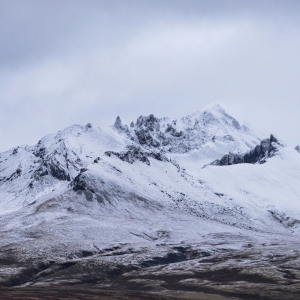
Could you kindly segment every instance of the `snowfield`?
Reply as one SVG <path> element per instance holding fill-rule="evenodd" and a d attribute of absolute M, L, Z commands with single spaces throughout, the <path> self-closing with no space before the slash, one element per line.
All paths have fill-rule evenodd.
<path fill-rule="evenodd" d="M 206 279 L 210 292 L 228 295 L 228 286 L 216 287 L 208 272 L 221 272 L 220 270 L 236 268 L 246 283 L 249 296 L 253 291 L 248 284 L 267 284 L 266 279 L 253 282 L 252 275 L 278 282 L 298 284 L 298 250 L 300 222 L 300 154 L 294 149 L 273 141 L 274 152 L 259 163 L 252 164 L 244 163 L 224 166 L 206 165 L 230 152 L 241 153 L 249 151 L 259 144 L 263 138 L 227 114 L 221 106 L 214 104 L 180 120 L 160 119 L 151 116 L 138 118 L 137 122 L 126 127 L 118 117 L 114 126 L 103 128 L 90 124 L 83 126 L 75 125 L 57 133 L 44 137 L 34 146 L 20 146 L 0 154 L 0 284 L 5 285 L 46 285 L 64 283 L 100 282 L 123 278 L 117 285 L 134 282 L 147 290 L 137 278 L 145 277 L 147 284 L 163 287 L 162 283 L 152 283 L 147 276 L 157 277 L 162 281 L 171 274 L 182 277 L 179 286 L 201 287 Z M 295 269 L 290 277 L 282 277 L 280 272 L 291 267 Z M 237 284 L 236 278 L 231 281 L 231 295 L 236 295 Z M 274 257 L 274 252 L 287 260 L 280 263 Z M 293 299 L 294 292 L 291 288 L 291 298 L 286 299 Z"/>
<path fill-rule="evenodd" d="M 291 229 L 293 231 L 298 231 L 300 219 L 300 190 L 298 187 L 300 180 L 299 176 L 300 172 L 300 158 L 297 152 L 292 148 L 278 146 L 279 150 L 276 155 L 263 164 L 240 164 L 236 165 L 219 167 L 209 166 L 203 169 L 199 170 L 197 176 L 207 183 L 212 189 L 221 192 L 228 197 L 231 197 L 233 202 L 237 205 L 241 205 L 246 206 L 249 214 L 250 210 L 252 215 L 251 220 L 258 220 L 265 219 L 259 215 L 259 211 L 269 212 L 281 225 Z"/>

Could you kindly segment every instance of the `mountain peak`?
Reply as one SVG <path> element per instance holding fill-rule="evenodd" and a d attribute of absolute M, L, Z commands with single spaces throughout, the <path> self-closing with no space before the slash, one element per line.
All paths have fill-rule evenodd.
<path fill-rule="evenodd" d="M 147 116 L 139 116 L 136 122 L 128 126 L 121 123 L 120 117 L 117 118 L 113 128 L 119 132 L 123 132 L 131 140 L 145 147 L 149 150 L 152 148 L 157 148 L 168 153 L 178 154 L 193 151 L 199 151 L 206 145 L 214 144 L 212 146 L 215 150 L 220 148 L 220 154 L 229 151 L 233 151 L 244 152 L 249 150 L 260 142 L 260 138 L 248 128 L 240 123 L 234 118 L 226 113 L 224 108 L 218 103 L 214 102 L 206 106 L 194 113 L 179 119 L 162 118 L 158 118 L 151 114 Z M 215 151 L 212 151 L 214 158 L 217 158 Z"/>
<path fill-rule="evenodd" d="M 214 112 L 225 112 L 224 106 L 223 108 L 218 102 L 213 102 L 211 103 L 207 105 L 206 105 L 199 110 L 201 112 L 207 111 Z"/>
<path fill-rule="evenodd" d="M 117 116 L 116 120 L 114 124 L 115 129 L 116 128 L 118 128 L 122 127 L 122 124 L 120 116 Z"/>
<path fill-rule="evenodd" d="M 195 112 L 189 115 L 182 118 L 182 120 L 187 119 L 192 119 L 190 120 L 198 119 L 202 119 L 204 115 L 205 116 L 211 116 L 211 118 L 219 119 L 224 117 L 228 117 L 233 118 L 227 114 L 224 108 L 219 103 L 215 102 L 213 102 L 201 108 Z"/>

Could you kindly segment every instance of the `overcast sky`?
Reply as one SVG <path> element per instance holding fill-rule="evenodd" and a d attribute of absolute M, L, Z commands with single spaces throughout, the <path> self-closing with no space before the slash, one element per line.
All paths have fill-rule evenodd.
<path fill-rule="evenodd" d="M 141 115 L 153 113 L 157 116 L 180 117 L 194 112 L 210 102 L 216 101 L 228 108 L 233 115 L 248 121 L 253 127 L 267 133 L 275 133 L 293 147 L 300 142 L 300 1 L 236 0 L 104 0 L 0 0 L 0 152 L 20 144 L 34 144 L 43 136 L 74 124 L 99 123 L 113 124 L 118 114 L 125 124 Z"/>

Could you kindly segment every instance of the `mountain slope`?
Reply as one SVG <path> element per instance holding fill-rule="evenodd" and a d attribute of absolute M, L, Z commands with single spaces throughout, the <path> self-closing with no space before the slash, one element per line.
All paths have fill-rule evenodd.
<path fill-rule="evenodd" d="M 120 151 L 129 145 L 134 145 L 156 153 L 164 153 L 169 159 L 176 160 L 185 168 L 189 168 L 197 166 L 202 167 L 205 161 L 215 159 L 228 151 L 236 151 L 241 152 L 251 149 L 259 140 L 258 135 L 254 133 L 248 128 L 239 124 L 234 118 L 230 116 L 219 105 L 214 104 L 194 114 L 183 118 L 177 121 L 166 118 L 158 119 L 151 115 L 147 117 L 140 116 L 135 124 L 132 123 L 130 127 L 122 125 L 120 118 L 116 118 L 115 126 L 102 128 L 91 124 L 84 126 L 74 125 L 56 134 L 52 134 L 43 138 L 34 146 L 20 146 L 0 154 L 0 191 L 1 195 L 0 208 L 8 210 L 15 209 L 34 202 L 37 197 L 53 193 L 66 185 L 77 176 L 81 169 L 85 167 L 107 151 Z"/>
<path fill-rule="evenodd" d="M 56 134 L 52 134 L 44 137 L 34 146 L 20 146 L 0 154 L 0 190 L 1 194 L 0 207 L 3 209 L 14 209 L 33 202 L 36 198 L 53 192 L 64 186 L 78 174 L 80 170 L 106 151 L 111 150 L 122 149 L 128 142 L 124 136 L 118 134 L 112 129 L 108 127 L 103 130 L 99 127 L 95 127 L 90 124 L 84 126 L 74 125 Z"/>
<path fill-rule="evenodd" d="M 240 181 L 235 191 L 236 176 L 244 172 L 222 173 L 225 169 L 243 166 L 218 167 L 214 166 L 204 169 L 205 173 L 199 174 L 200 181 L 184 172 L 170 161 L 149 157 L 149 164 L 138 159 L 131 163 L 115 155 L 104 155 L 81 171 L 72 182 L 61 189 L 59 193 L 37 198 L 35 202 L 15 212 L 3 215 L 0 220 L 2 258 L 4 262 L 0 271 L 3 282 L 7 282 L 7 278 L 13 278 L 20 283 L 20 267 L 25 268 L 35 263 L 54 261 L 60 264 L 73 263 L 85 263 L 85 258 L 100 260 L 113 265 L 115 254 L 119 265 L 141 267 L 154 257 L 167 257 L 174 247 L 194 248 L 194 257 L 200 257 L 203 252 L 213 253 L 219 249 L 218 242 L 223 241 L 220 247 L 224 247 L 224 242 L 234 248 L 239 249 L 248 241 L 255 245 L 280 239 L 288 244 L 298 238 L 293 232 L 297 229 L 297 213 L 299 209 L 295 199 L 299 196 L 297 191 L 287 192 L 298 180 L 291 181 L 289 186 L 284 187 L 285 182 L 279 187 L 282 195 L 286 194 L 291 202 L 288 207 L 296 212 L 292 215 L 281 206 L 270 207 L 274 194 L 260 186 L 260 193 L 246 190 L 248 177 Z M 254 167 L 263 168 L 275 160 L 271 170 L 276 173 L 270 178 L 269 174 L 258 170 L 248 174 L 256 176 L 260 173 L 259 183 L 253 178 L 254 184 L 276 184 L 275 178 L 285 165 L 286 158 L 290 160 L 288 167 L 294 166 L 293 172 L 285 176 L 286 181 L 299 172 L 300 166 L 298 156 L 291 159 L 289 150 L 284 149 L 266 163 Z M 45 274 L 41 277 L 36 273 L 34 278 L 25 276 L 25 281 L 55 280 L 59 277 L 71 280 L 58 273 L 54 278 Z M 279 221 L 274 215 L 275 210 L 291 218 L 291 224 Z M 74 270 L 74 279 L 79 280 L 84 275 L 81 268 Z M 270 194 L 266 205 L 262 205 L 261 200 L 266 198 Z M 217 178 L 218 170 L 221 170 L 221 175 Z"/>
<path fill-rule="evenodd" d="M 157 118 L 152 115 L 147 117 L 141 116 L 137 119 L 136 123 L 131 122 L 130 126 L 122 125 L 121 119 L 118 117 L 115 123 L 114 127 L 121 132 L 125 133 L 130 139 L 147 148 L 152 149 L 159 149 L 167 153 L 169 157 L 177 161 L 186 168 L 193 168 L 195 164 L 199 167 L 220 156 L 228 152 L 244 152 L 249 150 L 261 141 L 261 136 L 246 126 L 241 124 L 234 118 L 226 113 L 224 109 L 217 103 L 213 103 L 192 114 L 178 120 L 176 119 L 172 120 L 168 118 Z"/>
<path fill-rule="evenodd" d="M 136 123 L 126 127 L 118 117 L 113 127 L 102 128 L 89 124 L 85 126 L 74 125 L 56 134 L 46 136 L 33 147 L 25 146 L 12 149 L 0 155 L 0 237 L 0 285 L 39 285 L 89 283 L 112 287 L 121 284 L 143 290 L 144 285 L 161 292 L 172 283 L 183 290 L 203 287 L 215 293 L 224 292 L 229 297 L 239 295 L 239 287 L 245 285 L 252 291 L 265 290 L 267 284 L 290 286 L 297 292 L 298 249 L 300 216 L 299 189 L 300 157 L 297 152 L 272 139 L 268 142 L 270 153 L 265 164 L 210 165 L 203 169 L 203 162 L 219 159 L 229 151 L 237 151 L 236 156 L 249 151 L 261 142 L 257 134 L 240 124 L 220 107 L 214 105 L 180 120 L 158 119 L 153 116 L 139 117 Z"/>
<path fill-rule="evenodd" d="M 206 184 L 226 197 L 230 197 L 236 205 L 242 205 L 247 208 L 248 212 L 252 212 L 252 220 L 260 218 L 259 213 L 262 210 L 271 214 L 282 226 L 291 227 L 293 231 L 299 230 L 300 218 L 300 191 L 299 187 L 300 175 L 300 159 L 299 155 L 294 149 L 273 143 L 273 148 L 276 149 L 272 157 L 267 160 L 267 162 L 261 165 L 257 164 L 241 163 L 241 164 L 218 167 L 214 166 L 209 166 L 199 171 L 198 175 Z"/>
<path fill-rule="evenodd" d="M 270 138 L 262 140 L 261 143 L 254 148 L 249 151 L 245 153 L 230 153 L 225 155 L 220 159 L 214 161 L 210 165 L 219 165 L 217 166 L 231 165 L 245 163 L 253 163 L 251 164 L 257 163 L 261 164 L 265 163 L 268 158 L 273 157 L 278 150 L 278 146 L 283 146 L 271 133 Z"/>

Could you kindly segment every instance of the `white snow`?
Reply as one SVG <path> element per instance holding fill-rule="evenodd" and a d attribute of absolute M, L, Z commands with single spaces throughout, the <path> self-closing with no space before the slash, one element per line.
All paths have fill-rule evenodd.
<path fill-rule="evenodd" d="M 119 132 L 111 127 L 100 127 L 90 124 L 83 126 L 75 125 L 57 133 L 46 136 L 35 146 L 23 146 L 0 154 L 0 218 L 1 248 L 13 244 L 21 256 L 55 258 L 78 257 L 81 250 L 97 251 L 111 246 L 140 249 L 144 247 L 157 251 L 157 245 L 200 244 L 222 248 L 227 243 L 234 248 L 240 248 L 248 240 L 258 243 L 277 240 L 290 242 L 299 238 L 298 226 L 300 222 L 300 155 L 293 149 L 283 147 L 263 165 L 243 164 L 223 167 L 211 166 L 201 169 L 204 164 L 222 156 L 230 151 L 237 152 L 247 151 L 259 143 L 261 137 L 226 114 L 219 105 L 213 105 L 179 120 L 160 119 L 161 128 L 171 122 L 177 129 L 186 132 L 186 141 L 190 150 L 184 153 L 168 151 L 159 146 L 155 151 L 164 150 L 167 156 L 179 162 L 180 168 L 172 162 L 149 158 L 150 166 L 138 160 L 131 164 L 114 156 L 104 155 L 106 151 L 122 152 L 127 145 L 136 143 L 125 132 Z M 60 171 L 70 176 L 70 180 L 60 180 L 51 174 L 51 166 L 59 167 Z M 85 186 L 75 191 L 77 175 Z M 170 136 L 170 144 L 175 145 L 179 140 Z"/>

